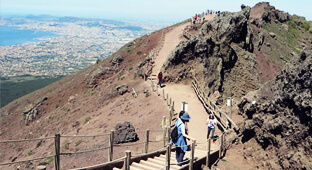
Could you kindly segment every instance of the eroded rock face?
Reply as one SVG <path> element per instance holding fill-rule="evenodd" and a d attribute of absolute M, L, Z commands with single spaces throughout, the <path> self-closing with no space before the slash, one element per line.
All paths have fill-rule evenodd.
<path fill-rule="evenodd" d="M 39 113 L 38 108 L 49 98 L 45 97 L 33 107 L 30 110 L 23 112 L 23 116 L 25 119 L 25 124 L 28 125 L 35 120 L 36 117 Z"/>
<path fill-rule="evenodd" d="M 231 93 L 230 87 L 233 81 L 237 81 L 242 77 L 250 80 L 257 76 L 255 64 L 255 55 L 251 53 L 253 50 L 253 45 L 252 41 L 253 33 L 249 23 L 250 7 L 245 7 L 241 12 L 235 13 L 224 13 L 215 17 L 212 21 L 204 23 L 199 32 L 193 36 L 188 41 L 182 42 L 172 51 L 162 69 L 165 81 L 172 81 L 176 82 L 184 80 L 187 80 L 192 77 L 196 77 L 197 78 L 208 95 L 218 91 L 223 95 L 223 93 Z M 251 89 L 253 90 L 258 88 L 257 84 L 247 80 L 243 82 L 249 82 L 253 85 L 247 86 L 247 90 Z M 240 96 L 244 90 L 239 88 L 244 86 L 242 85 L 237 89 L 233 90 L 233 93 L 239 93 Z M 235 71 L 239 77 L 230 76 Z M 241 72 L 246 67 L 248 71 Z M 227 98 L 230 94 L 226 94 Z M 237 63 L 239 63 L 236 68 Z"/>
<path fill-rule="evenodd" d="M 119 123 L 115 126 L 114 143 L 115 144 L 131 142 L 135 142 L 135 141 L 139 140 L 138 134 L 135 131 L 135 129 L 130 122 L 124 122 L 123 124 Z"/>
<path fill-rule="evenodd" d="M 312 94 L 312 49 L 306 51 L 302 52 L 300 58 L 289 63 L 275 79 L 271 86 L 259 91 L 258 97 L 261 98 L 261 92 L 266 91 L 271 91 L 273 99 L 271 100 L 264 100 L 257 104 L 252 104 L 245 99 L 239 104 L 240 109 L 246 116 L 245 124 L 243 128 L 244 137 L 241 141 L 246 142 L 253 138 L 257 141 L 268 154 L 264 155 L 261 159 L 265 160 L 268 169 L 274 163 L 278 165 L 283 169 L 312 169 L 312 148 Z"/>

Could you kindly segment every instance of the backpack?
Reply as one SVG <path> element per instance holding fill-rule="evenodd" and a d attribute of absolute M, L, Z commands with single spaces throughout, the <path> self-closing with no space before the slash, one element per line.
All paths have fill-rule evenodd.
<path fill-rule="evenodd" d="M 171 136 L 170 134 L 173 143 L 177 142 L 178 138 L 178 128 L 176 125 L 172 131 L 171 132 Z"/>

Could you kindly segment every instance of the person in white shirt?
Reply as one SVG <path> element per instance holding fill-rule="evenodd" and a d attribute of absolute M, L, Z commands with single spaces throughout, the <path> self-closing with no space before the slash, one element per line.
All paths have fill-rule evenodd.
<path fill-rule="evenodd" d="M 208 143 L 209 139 L 210 132 L 212 132 L 211 139 L 214 139 L 215 125 L 216 127 L 217 121 L 214 116 L 213 114 L 210 114 L 208 119 L 206 121 L 206 125 L 208 125 L 207 141 Z M 214 142 L 215 144 L 215 141 Z"/>

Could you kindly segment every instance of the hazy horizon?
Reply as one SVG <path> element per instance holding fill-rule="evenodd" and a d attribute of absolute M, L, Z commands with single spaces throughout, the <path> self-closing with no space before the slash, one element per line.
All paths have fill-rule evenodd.
<path fill-rule="evenodd" d="M 1 16 L 8 15 L 49 15 L 59 17 L 65 16 L 112 20 L 129 21 L 143 21 L 156 22 L 171 23 L 180 22 L 198 13 L 202 13 L 208 9 L 233 12 L 239 11 L 241 4 L 244 4 L 252 7 L 260 1 L 250 0 L 231 1 L 229 0 L 212 1 L 202 0 L 195 1 L 183 0 L 177 0 L 163 1 L 165 0 L 151 1 L 135 0 L 131 1 L 123 0 L 108 1 L 92 0 L 84 1 L 86 0 L 69 0 L 65 1 L 59 0 L 52 1 L 40 0 L 30 0 L 26 1 L 22 0 L 2 0 L 0 8 Z M 312 1 L 302 0 L 299 4 L 298 1 L 283 0 L 276 0 L 269 3 L 278 9 L 289 13 L 293 15 L 294 14 L 305 17 L 308 20 L 312 20 L 312 11 L 309 9 L 312 5 Z"/>

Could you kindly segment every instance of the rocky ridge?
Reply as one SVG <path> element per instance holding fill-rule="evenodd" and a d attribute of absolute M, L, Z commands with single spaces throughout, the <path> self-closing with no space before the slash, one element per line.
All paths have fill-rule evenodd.
<path fill-rule="evenodd" d="M 243 127 L 243 135 L 242 142 L 247 142 L 253 138 L 256 139 L 257 143 L 263 148 L 265 152 L 256 152 L 251 150 L 246 152 L 253 152 L 255 153 L 248 153 L 257 160 L 261 159 L 265 161 L 264 165 L 268 168 L 299 169 L 312 169 L 311 161 L 312 135 L 312 81 L 311 77 L 312 73 L 312 49 L 303 51 L 300 58 L 292 61 L 282 70 L 281 74 L 276 77 L 274 81 L 260 90 L 255 96 L 255 102 L 245 98 L 239 105 L 242 112 L 245 116 L 245 123 Z M 271 97 L 267 95 L 271 93 Z"/>
<path fill-rule="evenodd" d="M 176 82 L 195 77 L 201 82 L 200 84 L 209 95 L 217 91 L 225 96 L 229 96 L 232 92 L 236 96 L 240 96 L 244 95 L 246 91 L 258 89 L 259 87 L 257 83 L 256 61 L 256 56 L 251 53 L 253 50 L 253 33 L 249 21 L 251 7 L 242 6 L 242 11 L 237 13 L 223 13 L 220 15 L 215 17 L 213 21 L 204 23 L 199 31 L 187 41 L 180 43 L 174 51 L 168 56 L 168 60 L 163 67 L 163 72 L 167 75 L 163 78 L 167 81 L 171 81 Z"/>

